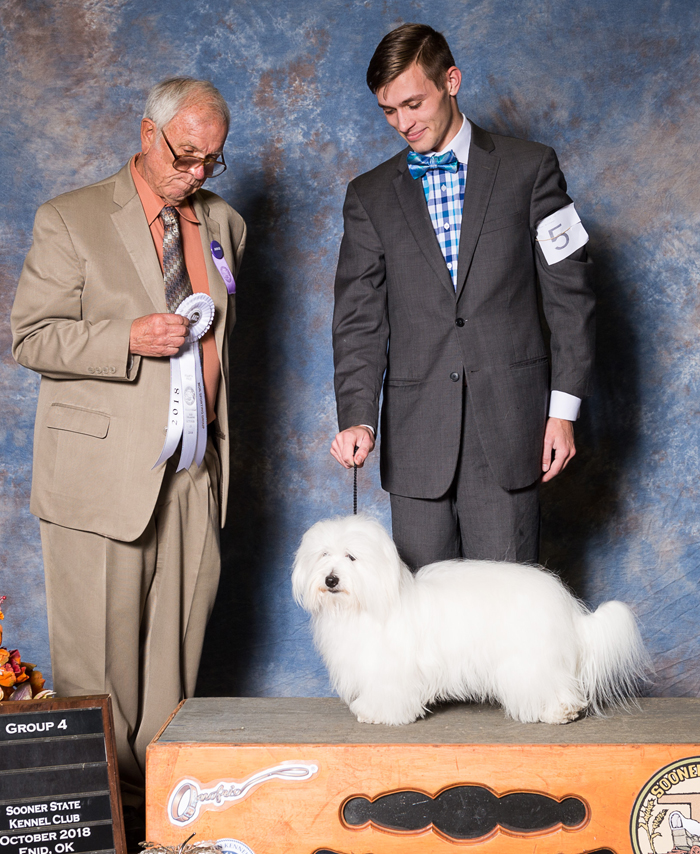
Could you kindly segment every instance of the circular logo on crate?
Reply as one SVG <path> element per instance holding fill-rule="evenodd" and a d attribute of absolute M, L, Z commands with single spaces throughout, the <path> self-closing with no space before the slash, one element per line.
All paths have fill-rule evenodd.
<path fill-rule="evenodd" d="M 216 840 L 216 845 L 226 854 L 254 854 L 251 848 L 244 843 L 238 840 L 230 838 L 224 838 L 222 839 Z"/>
<path fill-rule="evenodd" d="M 631 818 L 630 830 L 634 854 L 700 854 L 700 756 L 681 759 L 668 765 L 657 772 L 645 785 L 635 800 Z"/>

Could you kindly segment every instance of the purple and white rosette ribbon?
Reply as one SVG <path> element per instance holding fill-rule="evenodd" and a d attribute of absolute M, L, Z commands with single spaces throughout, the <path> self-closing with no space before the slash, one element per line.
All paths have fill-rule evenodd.
<path fill-rule="evenodd" d="M 189 468 L 194 460 L 200 466 L 204 458 L 207 440 L 207 415 L 199 347 L 199 340 L 210 328 L 214 318 L 215 310 L 214 302 L 208 294 L 194 293 L 183 300 L 175 313 L 190 320 L 189 336 L 178 353 L 170 359 L 170 371 L 171 377 L 168 426 L 163 448 L 154 468 L 169 459 L 175 452 L 182 437 L 182 448 L 177 472 Z"/>
<path fill-rule="evenodd" d="M 236 293 L 236 285 L 234 277 L 224 257 L 223 249 L 221 245 L 218 241 L 214 240 L 210 244 L 212 259 L 226 285 L 228 294 L 232 295 Z"/>

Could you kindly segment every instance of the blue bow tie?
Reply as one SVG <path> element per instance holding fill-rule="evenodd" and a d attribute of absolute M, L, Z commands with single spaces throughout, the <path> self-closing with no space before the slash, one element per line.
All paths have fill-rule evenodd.
<path fill-rule="evenodd" d="M 440 155 L 427 156 L 413 151 L 408 152 L 407 158 L 409 170 L 412 178 L 416 179 L 425 175 L 427 171 L 432 169 L 443 170 L 455 173 L 459 170 L 459 162 L 454 152 L 451 150 Z"/>

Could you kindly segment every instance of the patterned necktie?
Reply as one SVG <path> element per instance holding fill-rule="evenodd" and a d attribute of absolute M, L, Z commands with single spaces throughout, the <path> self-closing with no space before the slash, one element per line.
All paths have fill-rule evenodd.
<path fill-rule="evenodd" d="M 459 162 L 453 150 L 451 150 L 440 155 L 427 156 L 413 151 L 408 152 L 407 158 L 408 166 L 411 176 L 415 179 L 422 177 L 430 170 L 443 170 L 455 173 L 459 170 Z"/>
<path fill-rule="evenodd" d="M 184 299 L 193 293 L 191 284 L 184 260 L 182 247 L 178 213 L 174 207 L 165 205 L 161 210 L 160 216 L 164 224 L 163 255 L 163 269 L 166 303 L 169 312 L 173 314 Z"/>

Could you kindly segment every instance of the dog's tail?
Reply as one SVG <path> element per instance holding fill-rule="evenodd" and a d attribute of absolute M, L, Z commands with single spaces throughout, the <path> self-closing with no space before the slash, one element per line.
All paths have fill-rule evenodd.
<path fill-rule="evenodd" d="M 595 612 L 582 615 L 577 623 L 582 645 L 580 668 L 580 678 L 592 712 L 600 715 L 606 706 L 623 706 L 638 694 L 644 683 L 649 681 L 652 670 L 651 661 L 643 643 L 634 614 L 628 606 L 619 601 L 609 601 L 599 606 Z"/>

